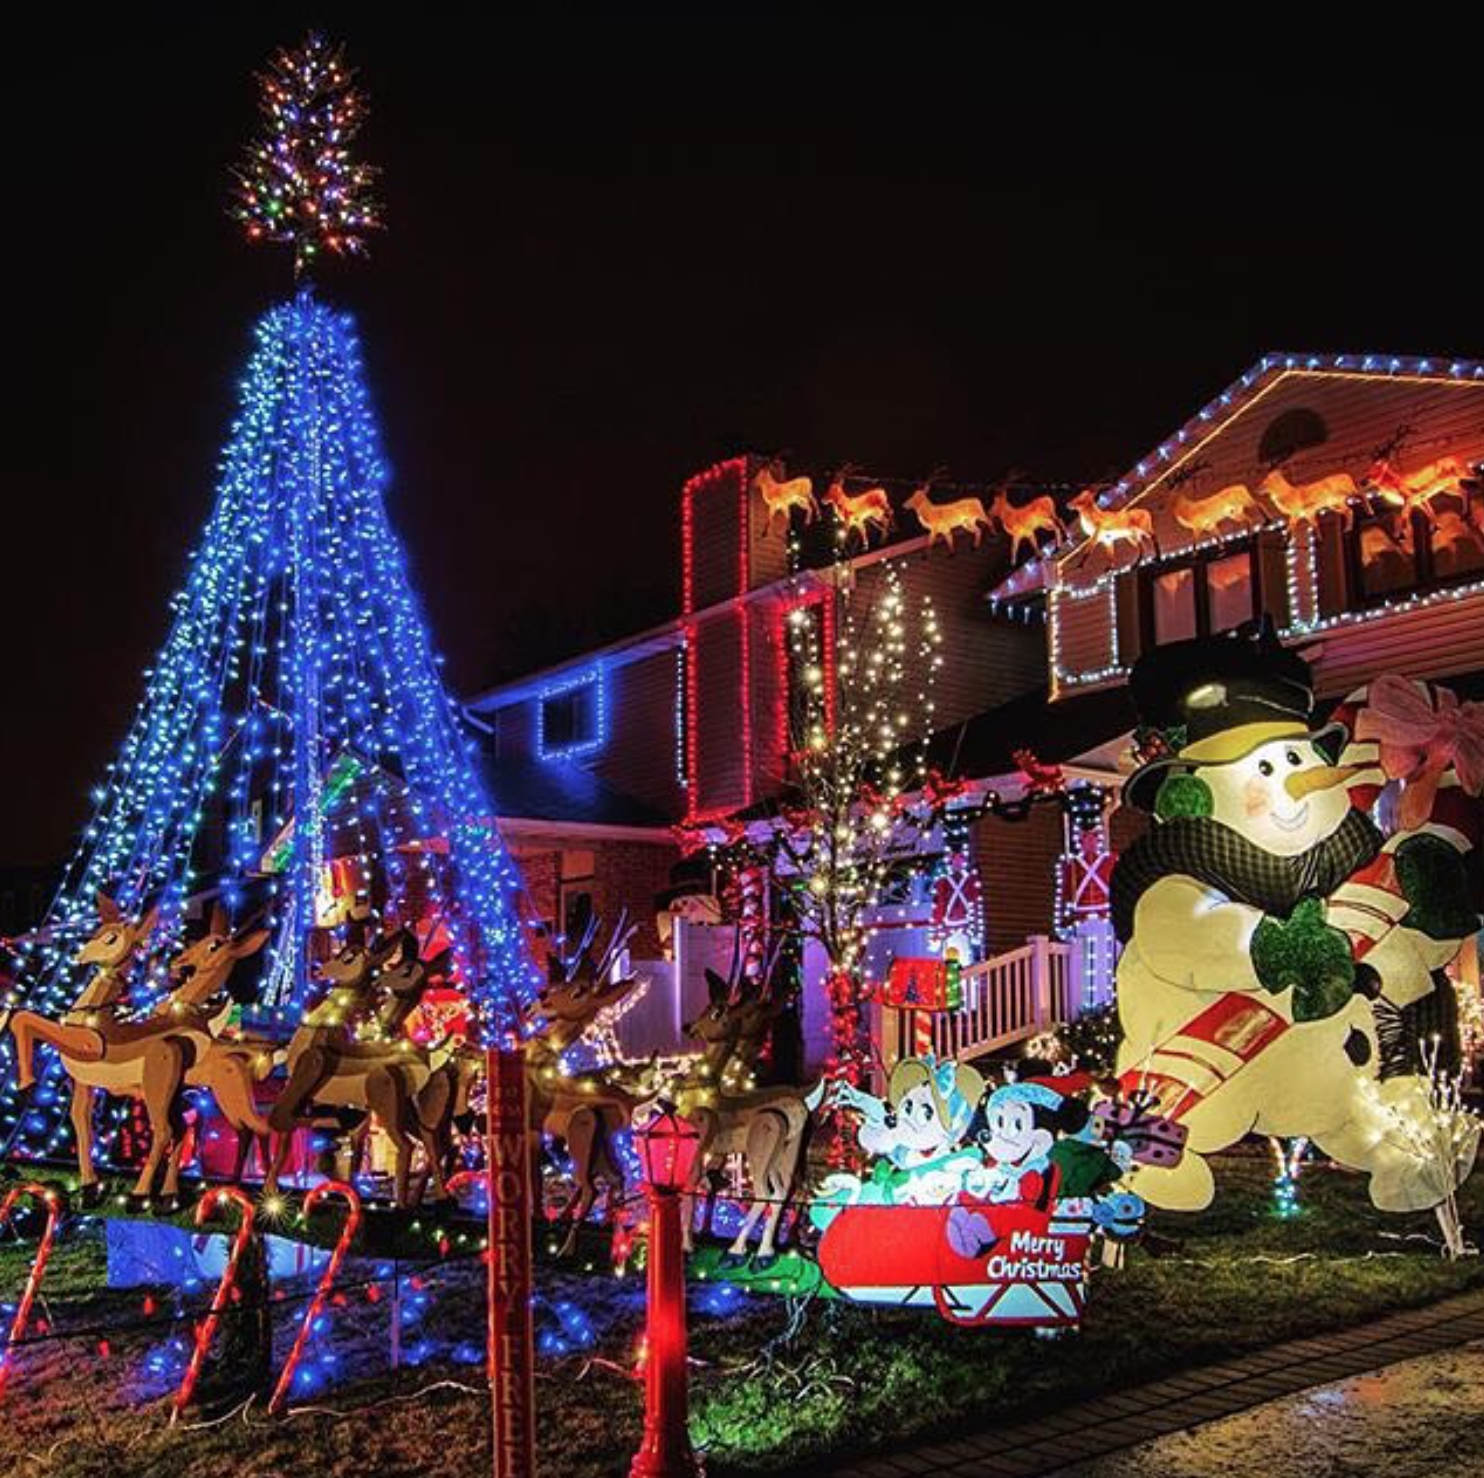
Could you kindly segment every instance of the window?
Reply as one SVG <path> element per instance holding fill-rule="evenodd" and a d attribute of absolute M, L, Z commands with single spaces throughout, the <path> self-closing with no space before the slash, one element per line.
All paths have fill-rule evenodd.
<path fill-rule="evenodd" d="M 1257 612 L 1259 583 L 1256 543 L 1246 541 L 1233 551 L 1230 545 L 1206 551 L 1179 565 L 1155 567 L 1141 575 L 1141 626 L 1143 648 L 1226 631 L 1252 619 Z"/>
<path fill-rule="evenodd" d="M 1255 587 L 1252 556 L 1247 550 L 1211 560 L 1205 566 L 1207 592 L 1208 626 L 1212 633 L 1224 632 L 1252 619 L 1255 614 Z"/>
<path fill-rule="evenodd" d="M 1380 510 L 1358 516 L 1348 538 L 1347 560 L 1353 605 L 1376 604 L 1423 589 L 1475 578 L 1484 570 L 1484 490 L 1466 484 L 1457 491 L 1435 498 L 1429 511 Z"/>
<path fill-rule="evenodd" d="M 603 744 L 606 737 L 606 720 L 603 670 L 594 668 L 542 691 L 538 698 L 537 731 L 537 749 L 541 759 L 561 759 L 591 752 Z"/>
<path fill-rule="evenodd" d="M 1420 583 L 1415 532 L 1412 519 L 1383 513 L 1358 519 L 1352 533 L 1351 560 L 1355 590 L 1362 602 L 1377 601 L 1398 593 L 1409 591 Z"/>
<path fill-rule="evenodd" d="M 1189 566 L 1159 573 L 1153 581 L 1153 619 L 1155 644 L 1163 644 L 1196 636 L 1198 625 L 1195 596 L 1196 570 Z"/>
<path fill-rule="evenodd" d="M 589 924 L 594 916 L 594 904 L 591 881 L 581 884 L 563 884 L 561 891 L 561 932 L 565 947 L 573 951 L 584 937 Z"/>

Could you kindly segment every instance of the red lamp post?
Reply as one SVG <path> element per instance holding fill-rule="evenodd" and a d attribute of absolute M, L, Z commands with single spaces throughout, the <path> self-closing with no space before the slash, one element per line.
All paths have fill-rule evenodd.
<path fill-rule="evenodd" d="M 690 1185 L 700 1145 L 699 1130 L 664 1103 L 656 1114 L 635 1129 L 634 1139 L 648 1194 L 650 1218 L 646 1335 L 646 1401 L 644 1438 L 631 1466 L 631 1478 L 697 1478 L 701 1470 L 689 1441 L 686 1304 L 681 1213 L 683 1191 Z"/>

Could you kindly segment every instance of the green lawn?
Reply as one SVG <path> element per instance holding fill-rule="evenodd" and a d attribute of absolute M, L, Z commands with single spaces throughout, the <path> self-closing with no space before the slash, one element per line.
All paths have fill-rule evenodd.
<path fill-rule="evenodd" d="M 1431 1217 L 1388 1218 L 1371 1210 L 1359 1179 L 1314 1166 L 1303 1176 L 1301 1216 L 1281 1222 L 1270 1213 L 1271 1161 L 1257 1149 L 1222 1159 L 1218 1203 L 1200 1216 L 1156 1218 L 1154 1231 L 1182 1244 L 1159 1257 L 1135 1247 L 1124 1270 L 1095 1273 L 1084 1330 L 1052 1341 L 1027 1334 L 953 1328 L 928 1312 L 872 1310 L 836 1300 L 743 1299 L 741 1312 L 708 1313 L 713 1284 L 693 1284 L 693 1434 L 719 1477 L 815 1465 L 854 1450 L 941 1439 L 1280 1339 L 1334 1328 L 1484 1284 L 1481 1259 L 1448 1264 L 1421 1238 L 1434 1234 Z M 200 1430 L 170 1430 L 161 1399 L 139 1408 L 135 1389 L 145 1336 L 120 1332 L 101 1358 L 94 1335 L 22 1350 L 0 1420 L 0 1472 L 8 1474 L 114 1475 L 231 1472 L 244 1478 L 421 1474 L 441 1478 L 488 1471 L 487 1404 L 476 1367 L 436 1365 L 350 1380 L 320 1398 L 321 1409 L 273 1423 L 254 1414 Z M 634 1286 L 542 1266 L 541 1293 L 588 1303 L 602 1314 L 600 1344 L 580 1354 L 541 1360 L 538 1396 L 544 1474 L 599 1478 L 625 1473 L 638 1438 L 641 1389 L 629 1376 L 640 1321 Z M 138 1312 L 139 1292 L 100 1294 L 102 1255 L 97 1237 L 76 1237 L 62 1245 L 47 1281 L 55 1325 L 67 1328 Z M 438 1320 L 477 1332 L 482 1318 L 477 1269 L 470 1266 L 457 1296 L 435 1306 Z M 336 1326 L 340 1338 L 362 1337 L 372 1370 L 385 1356 L 366 1309 Z M 29 1257 L 7 1243 L 0 1250 L 0 1298 L 14 1297 Z M 1484 1229 L 1484 1180 L 1476 1177 L 1463 1195 L 1464 1222 L 1476 1239 Z"/>

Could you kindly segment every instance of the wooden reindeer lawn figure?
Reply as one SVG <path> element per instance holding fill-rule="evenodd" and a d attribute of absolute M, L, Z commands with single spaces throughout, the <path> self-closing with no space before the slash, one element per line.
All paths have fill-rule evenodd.
<path fill-rule="evenodd" d="M 764 1269 L 776 1259 L 778 1230 L 788 1202 L 798 1187 L 804 1164 L 810 1118 L 805 1089 L 793 1086 L 753 1087 L 753 1072 L 770 1032 L 792 1001 L 782 994 L 738 1000 L 731 982 L 707 968 L 708 1008 L 684 1029 L 703 1046 L 700 1061 L 674 1095 L 678 1109 L 699 1129 L 700 1140 L 688 1206 L 699 1189 L 710 1163 L 738 1153 L 744 1157 L 751 1198 L 743 1220 L 723 1259 L 723 1266 L 738 1266 L 749 1258 L 751 1233 L 762 1224 L 754 1263 Z M 690 1245 L 692 1215 L 684 1216 L 686 1246 Z"/>
<path fill-rule="evenodd" d="M 782 516 L 786 530 L 790 523 L 792 512 L 797 509 L 803 513 L 806 524 L 813 523 L 819 512 L 818 503 L 814 493 L 812 480 L 805 475 L 783 481 L 784 466 L 781 458 L 773 458 L 763 464 L 752 480 L 752 485 L 761 497 L 767 511 L 767 528 L 771 530 L 775 516 Z"/>
<path fill-rule="evenodd" d="M 1104 509 L 1098 504 L 1096 490 L 1088 488 L 1069 500 L 1069 507 L 1075 511 L 1084 534 L 1097 545 L 1111 553 L 1119 543 L 1131 543 L 1140 556 L 1145 552 L 1158 553 L 1158 545 L 1154 534 L 1152 515 L 1147 509 L 1138 508 Z"/>
<path fill-rule="evenodd" d="M 92 1155 L 95 1094 L 140 1099 L 145 1106 L 152 1142 L 129 1201 L 136 1207 L 149 1203 L 162 1168 L 165 1176 L 156 1205 L 167 1213 L 179 1208 L 180 1141 L 184 1134 L 183 1089 L 199 1080 L 206 1063 L 210 1084 L 229 1123 L 261 1124 L 251 1100 L 251 1085 L 262 1058 L 255 1044 L 238 1047 L 219 1038 L 234 1005 L 224 994 L 228 976 L 238 962 L 258 952 L 270 937 L 266 929 L 250 927 L 234 932 L 223 907 L 215 905 L 204 936 L 184 946 L 169 963 L 174 989 L 146 1018 L 122 1022 L 113 1012 L 93 1011 L 90 1020 L 56 1022 L 29 1011 L 16 1012 L 9 1024 L 17 1045 L 20 1087 L 34 1084 L 34 1046 L 42 1041 L 56 1048 L 73 1085 L 72 1112 L 84 1203 L 96 1204 L 102 1193 Z"/>
<path fill-rule="evenodd" d="M 1175 522 L 1196 538 L 1219 534 L 1223 524 L 1231 523 L 1244 527 L 1265 523 L 1266 513 L 1244 484 L 1233 484 L 1203 497 L 1197 497 L 1183 489 L 1177 492 L 1169 507 Z"/>
<path fill-rule="evenodd" d="M 430 1053 L 416 1046 L 401 1030 L 435 976 L 448 968 L 448 951 L 424 960 L 416 935 L 405 927 L 369 945 L 351 945 L 320 968 L 320 976 L 333 984 L 327 999 L 304 1017 L 286 1049 L 289 1080 L 270 1112 L 269 1123 L 280 1137 L 265 1189 L 276 1189 L 296 1130 L 321 1124 L 324 1112 L 345 1109 L 374 1116 L 394 1148 L 394 1197 L 399 1208 L 408 1207 L 413 1151 L 422 1134 L 415 1098 L 452 1051 Z M 442 1193 L 441 1167 L 433 1168 Z"/>
<path fill-rule="evenodd" d="M 1069 533 L 1057 512 L 1054 500 L 1048 494 L 1035 497 L 1019 507 L 1010 503 L 1006 486 L 997 490 L 988 512 L 1011 541 L 1011 564 L 1017 561 L 1022 543 L 1030 544 L 1032 556 L 1039 555 L 1041 534 L 1052 533 L 1057 543 L 1065 542 Z"/>
<path fill-rule="evenodd" d="M 825 495 L 825 502 L 831 506 L 841 524 L 843 545 L 848 550 L 852 537 L 859 535 L 862 549 L 869 547 L 871 530 L 875 528 L 884 534 L 893 525 L 893 514 L 888 496 L 884 488 L 878 486 L 856 495 L 847 493 L 845 482 L 853 470 L 848 464 L 836 473 Z"/>
<path fill-rule="evenodd" d="M 70 1008 L 62 1015 L 63 1024 L 92 1026 L 105 1017 L 112 1017 L 128 992 L 135 956 L 142 950 L 154 927 L 157 915 L 153 908 L 140 920 L 130 920 L 106 893 L 97 893 L 98 925 L 74 956 L 74 964 L 97 967 Z M 29 1064 L 33 1053 L 24 1039 L 30 1029 L 27 1022 L 45 1019 L 28 1012 L 19 1012 L 17 1026 L 17 1050 L 23 1062 Z M 12 1012 L 0 1013 L 0 1033 L 11 1019 Z M 30 1088 L 28 1065 L 22 1069 L 22 1088 Z"/>
<path fill-rule="evenodd" d="M 993 524 L 979 498 L 967 497 L 940 504 L 931 502 L 930 487 L 941 473 L 936 472 L 918 486 L 905 503 L 905 507 L 913 512 L 921 526 L 929 535 L 929 551 L 940 538 L 953 552 L 955 532 L 964 531 L 971 535 L 974 548 L 979 548 L 984 530 L 993 529 Z"/>
<path fill-rule="evenodd" d="M 1291 483 L 1281 468 L 1275 468 L 1266 475 L 1257 490 L 1258 496 L 1266 501 L 1294 527 L 1315 525 L 1321 514 L 1336 513 L 1348 529 L 1353 521 L 1352 501 L 1357 495 L 1357 483 L 1349 473 L 1339 472 L 1299 485 Z"/>
<path fill-rule="evenodd" d="M 635 987 L 635 977 L 615 969 L 636 929 L 624 912 L 610 934 L 602 954 L 595 959 L 591 949 L 599 922 L 593 918 L 573 958 L 556 961 L 555 979 L 542 992 L 527 1015 L 533 1030 L 526 1043 L 532 1130 L 564 1144 L 570 1163 L 574 1191 L 559 1215 L 570 1224 L 559 1255 L 567 1255 L 575 1248 L 578 1230 L 594 1204 L 602 1182 L 622 1189 L 622 1176 L 613 1147 L 613 1138 L 627 1126 L 643 1094 L 638 1084 L 627 1083 L 616 1071 L 573 1073 L 566 1070 L 562 1058 L 596 1022 L 602 1012 L 618 1005 Z M 420 1104 L 429 1118 L 446 1115 L 445 1090 L 432 1084 Z"/>

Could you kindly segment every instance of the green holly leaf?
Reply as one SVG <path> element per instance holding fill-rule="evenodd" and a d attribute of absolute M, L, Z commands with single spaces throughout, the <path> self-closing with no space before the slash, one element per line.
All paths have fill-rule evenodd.
<path fill-rule="evenodd" d="M 1317 1021 L 1336 1014 L 1349 1001 L 1355 986 L 1355 967 L 1348 936 L 1325 922 L 1323 901 L 1313 898 L 1301 900 L 1286 921 L 1265 917 L 1255 930 L 1250 951 L 1254 968 L 1263 987 L 1275 995 L 1291 988 L 1294 992 L 1292 1006 L 1295 1022 Z"/>

